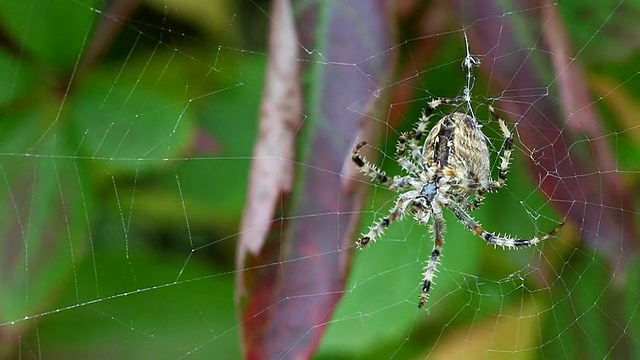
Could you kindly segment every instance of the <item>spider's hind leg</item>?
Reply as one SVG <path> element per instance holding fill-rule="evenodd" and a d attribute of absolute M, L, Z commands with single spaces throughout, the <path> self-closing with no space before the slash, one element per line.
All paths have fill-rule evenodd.
<path fill-rule="evenodd" d="M 561 223 L 551 231 L 539 237 L 535 237 L 528 239 L 515 239 L 508 237 L 499 236 L 487 231 L 475 220 L 459 206 L 453 202 L 449 202 L 447 205 L 461 222 L 468 228 L 477 235 L 483 238 L 487 243 L 498 246 L 509 248 L 525 247 L 528 246 L 535 245 L 551 237 L 561 229 L 564 223 Z"/>
<path fill-rule="evenodd" d="M 431 286 L 441 254 L 441 250 L 443 243 L 443 236 L 445 224 L 444 219 L 441 212 L 434 212 L 433 215 L 434 221 L 433 225 L 434 245 L 431 255 L 424 269 L 422 288 L 422 292 L 419 299 L 418 307 L 421 308 L 425 303 L 428 297 Z"/>
<path fill-rule="evenodd" d="M 499 171 L 498 180 L 488 185 L 488 190 L 496 190 L 503 187 L 506 181 L 510 163 L 513 144 L 513 135 L 507 127 L 504 122 L 497 114 L 493 106 L 489 106 L 489 110 L 493 117 L 498 121 L 504 140 L 503 151 L 500 157 L 500 164 Z"/>

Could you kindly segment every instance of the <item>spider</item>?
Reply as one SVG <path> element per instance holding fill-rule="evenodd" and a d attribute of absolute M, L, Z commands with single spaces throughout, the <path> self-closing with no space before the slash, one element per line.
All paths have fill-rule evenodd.
<path fill-rule="evenodd" d="M 491 177 L 489 151 L 481 127 L 474 118 L 464 113 L 452 112 L 438 120 L 428 134 L 422 146 L 420 144 L 435 109 L 442 104 L 457 104 L 455 99 L 439 98 L 430 101 L 415 128 L 400 135 L 396 148 L 397 162 L 408 175 L 391 178 L 360 154 L 360 149 L 367 144 L 365 140 L 355 145 L 350 157 L 361 172 L 373 181 L 381 183 L 398 192 L 398 199 L 388 215 L 372 224 L 367 232 L 356 243 L 356 248 L 361 249 L 378 238 L 391 223 L 402 218 L 410 211 L 418 224 L 425 224 L 433 217 L 434 247 L 423 271 L 422 290 L 418 305 L 420 309 L 426 302 L 441 254 L 445 224 L 443 208 L 449 208 L 462 224 L 490 244 L 507 248 L 518 248 L 537 244 L 553 236 L 565 223 L 560 224 L 551 231 L 539 237 L 522 239 L 496 235 L 484 229 L 469 213 L 481 206 L 485 193 L 498 190 L 504 186 L 509 168 L 513 143 L 513 137 L 503 120 L 499 118 L 492 106 L 488 106 L 489 111 L 497 120 L 504 139 L 503 152 L 500 160 L 498 180 L 494 181 Z"/>

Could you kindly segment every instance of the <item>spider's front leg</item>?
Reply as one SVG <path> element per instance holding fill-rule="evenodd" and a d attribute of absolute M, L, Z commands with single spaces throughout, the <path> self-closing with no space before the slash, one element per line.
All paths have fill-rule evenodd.
<path fill-rule="evenodd" d="M 416 148 L 413 144 L 413 139 L 416 133 L 416 130 L 410 130 L 410 131 L 401 133 L 401 134 L 396 145 L 396 158 L 401 167 L 407 172 L 412 174 L 416 174 L 420 173 L 420 167 L 416 165 L 414 153 Z M 411 155 L 410 157 L 407 157 L 407 142 L 409 144 Z"/>
<path fill-rule="evenodd" d="M 420 144 L 421 140 L 427 135 L 427 130 L 430 120 L 433 115 L 435 109 L 442 104 L 450 104 L 455 103 L 455 99 L 443 98 L 437 98 L 428 102 L 426 107 L 423 111 L 422 115 L 415 128 L 407 132 L 401 134 L 396 149 L 396 155 L 401 165 L 404 163 L 408 163 L 409 167 L 414 164 L 418 164 L 425 168 L 428 167 L 424 163 L 423 155 L 424 155 Z M 407 145 L 410 155 L 409 159 L 406 158 Z M 408 169 L 403 164 L 403 166 L 407 171 L 416 173 L 416 171 L 412 171 Z"/>
<path fill-rule="evenodd" d="M 389 178 L 386 174 L 359 154 L 359 150 L 367 144 L 364 140 L 354 147 L 351 156 L 352 161 L 357 165 L 361 172 L 367 176 L 373 181 L 381 182 L 393 190 L 401 190 L 409 188 L 414 188 L 404 193 L 399 198 L 396 204 L 391 210 L 390 214 L 372 225 L 367 233 L 362 236 L 356 243 L 356 248 L 361 249 L 382 234 L 390 224 L 394 221 L 402 218 L 411 199 L 415 198 L 419 193 L 416 188 L 420 188 L 421 184 L 413 177 L 409 176 Z"/>
<path fill-rule="evenodd" d="M 362 141 L 356 145 L 352 151 L 351 155 L 351 159 L 356 165 L 362 173 L 368 177 L 373 181 L 376 181 L 388 185 L 392 185 L 392 180 L 387 176 L 385 172 L 379 169 L 360 154 L 360 149 L 368 143 L 366 141 Z"/>

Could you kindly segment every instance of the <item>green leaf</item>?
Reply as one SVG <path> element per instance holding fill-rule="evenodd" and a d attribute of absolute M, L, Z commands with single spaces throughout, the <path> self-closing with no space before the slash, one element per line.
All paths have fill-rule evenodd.
<path fill-rule="evenodd" d="M 12 119 L 17 121 L 5 125 L 0 142 L 0 174 L 5 185 L 0 192 L 0 264 L 0 322 L 11 322 L 46 309 L 62 286 L 74 278 L 76 268 L 86 255 L 88 226 L 86 216 L 93 204 L 90 186 L 86 181 L 85 172 L 82 165 L 60 155 L 69 153 L 66 136 L 62 132 L 52 131 L 52 142 L 39 142 L 40 128 L 31 125 L 48 116 L 44 114 L 42 105 L 25 114 L 12 113 Z M 75 289 L 70 292 L 78 297 L 78 284 L 75 282 Z"/>
<path fill-rule="evenodd" d="M 10 54 L 0 51 L 0 79 L 4 79 L 0 83 L 0 106 L 3 106 L 11 101 L 24 95 L 36 85 L 42 85 L 43 79 L 36 79 L 36 75 L 32 68 L 12 57 Z M 5 111 L 4 116 L 8 115 Z"/>
<path fill-rule="evenodd" d="M 133 172 L 159 166 L 165 159 L 174 157 L 184 151 L 188 144 L 192 121 L 187 103 L 176 101 L 149 87 L 132 85 L 130 81 L 122 80 L 114 82 L 114 74 L 96 74 L 85 80 L 83 84 L 78 88 L 71 101 L 69 115 L 75 126 L 82 153 L 90 158 L 98 160 L 111 171 Z"/>
<path fill-rule="evenodd" d="M 20 343 L 25 354 L 40 348 L 46 350 L 45 354 L 57 354 L 59 358 L 99 358 L 107 354 L 111 357 L 124 359 L 147 358 L 179 358 L 189 354 L 197 358 L 211 358 L 230 359 L 239 358 L 239 346 L 237 324 L 232 296 L 233 278 L 230 273 L 224 276 L 211 276 L 212 269 L 192 259 L 176 281 L 176 274 L 180 273 L 184 263 L 184 256 L 167 257 L 159 253 L 135 251 L 130 252 L 126 262 L 121 253 L 103 252 L 95 254 L 93 258 L 77 265 L 78 282 L 84 284 L 83 289 L 94 289 L 100 293 L 79 302 L 73 295 L 73 291 L 69 291 L 51 308 L 64 310 L 38 319 L 38 331 Z M 222 269 L 212 273 L 223 273 Z M 126 263 L 134 264 L 129 268 Z"/>
<path fill-rule="evenodd" d="M 93 0 L 70 1 L 66 0 L 30 1 L 14 0 L 2 0 L 0 4 L 0 20 L 7 29 L 14 41 L 24 47 L 28 55 L 34 54 L 41 62 L 56 68 L 70 69 L 76 64 L 89 37 L 96 17 L 100 13 L 91 10 L 99 8 L 101 2 Z"/>
<path fill-rule="evenodd" d="M 637 314 L 637 302 L 633 305 L 629 300 L 638 299 L 638 291 L 630 291 L 625 284 L 615 281 L 612 277 L 616 275 L 608 267 L 608 263 L 596 252 L 588 253 L 578 249 L 567 264 L 563 264 L 556 270 L 560 277 L 549 294 L 551 306 L 545 320 L 541 342 L 545 358 L 636 358 L 629 351 L 637 346 L 637 338 L 632 335 L 637 330 L 632 320 Z M 629 268 L 633 273 L 628 274 L 629 280 L 638 278 L 637 265 Z"/>
<path fill-rule="evenodd" d="M 263 59 L 254 59 L 228 68 L 227 73 L 233 81 L 216 81 L 214 86 L 222 88 L 214 95 L 192 104 L 191 111 L 201 124 L 195 131 L 198 138 L 208 137 L 213 144 L 212 148 L 198 149 L 198 144 L 191 158 L 169 163 L 169 171 L 154 173 L 153 178 L 146 183 L 153 186 L 137 187 L 134 195 L 132 188 L 122 189 L 120 195 L 122 203 L 127 203 L 135 196 L 136 207 L 139 211 L 136 220 L 166 227 L 173 226 L 184 227 L 185 215 L 182 203 L 188 211 L 189 223 L 193 228 L 218 229 L 227 229 L 235 232 L 246 194 L 247 175 L 253 148 L 248 144 L 253 144 L 257 129 L 256 117 L 259 112 L 258 95 L 254 90 L 261 88 L 265 65 Z"/>
<path fill-rule="evenodd" d="M 590 63 L 623 60 L 636 53 L 640 45 L 640 32 L 637 22 L 640 12 L 640 0 L 627 0 L 625 1 L 564 1 L 558 3 L 558 8 L 566 23 L 566 28 L 572 38 L 574 51 L 580 51 L 580 61 Z"/>

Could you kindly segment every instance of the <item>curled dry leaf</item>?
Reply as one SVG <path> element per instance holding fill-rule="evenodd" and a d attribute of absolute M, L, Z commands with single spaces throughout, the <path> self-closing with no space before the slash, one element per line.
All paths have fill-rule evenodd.
<path fill-rule="evenodd" d="M 293 162 L 296 131 L 299 125 L 302 112 L 301 94 L 297 56 L 298 44 L 289 2 L 284 0 L 274 1 L 274 10 L 270 35 L 270 56 L 267 68 L 265 89 L 261 107 L 259 130 L 253 153 L 253 159 L 250 172 L 248 195 L 242 220 L 238 254 L 238 260 L 244 259 L 247 250 L 255 254 L 259 252 L 267 236 L 278 200 L 282 193 L 291 191 L 293 177 Z"/>

